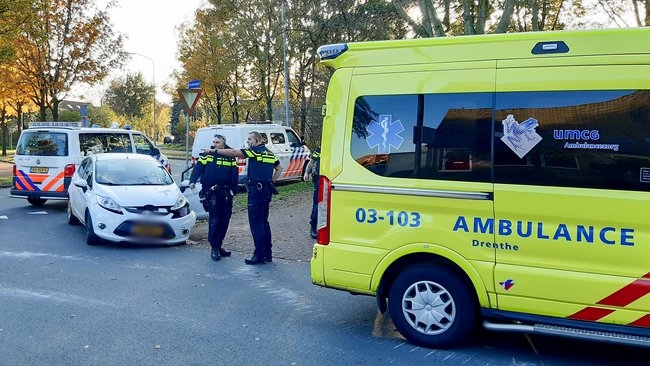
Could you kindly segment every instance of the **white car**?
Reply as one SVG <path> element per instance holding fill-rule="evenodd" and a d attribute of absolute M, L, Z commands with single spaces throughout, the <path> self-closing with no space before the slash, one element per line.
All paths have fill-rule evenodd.
<path fill-rule="evenodd" d="M 87 235 L 86 242 L 90 245 L 100 244 L 101 239 L 113 242 L 124 242 L 138 244 L 184 244 L 189 237 L 197 217 L 171 176 L 161 163 L 151 156 L 125 153 L 100 153 L 85 158 L 73 176 L 68 189 L 69 198 L 67 213 L 68 223 L 72 225 L 83 223 L 86 227 Z"/>

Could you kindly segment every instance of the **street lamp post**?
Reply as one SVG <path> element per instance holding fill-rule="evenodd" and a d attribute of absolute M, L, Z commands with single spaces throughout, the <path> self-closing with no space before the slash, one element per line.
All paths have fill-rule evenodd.
<path fill-rule="evenodd" d="M 153 135 L 154 143 L 157 143 L 156 116 L 156 114 L 155 107 L 156 109 L 155 100 L 156 91 L 155 74 L 155 64 L 153 59 L 149 57 L 139 53 L 133 52 L 126 52 L 126 54 L 131 55 L 136 55 L 147 59 L 151 61 L 152 65 L 152 80 L 154 92 L 153 93 Z"/>
<path fill-rule="evenodd" d="M 286 124 L 289 128 L 291 126 L 290 117 L 289 94 L 289 78 L 287 60 L 287 38 L 286 34 L 285 13 L 285 2 L 286 1 L 282 0 L 281 14 L 282 20 L 283 49 L 283 61 L 284 73 L 285 95 L 285 110 Z"/>

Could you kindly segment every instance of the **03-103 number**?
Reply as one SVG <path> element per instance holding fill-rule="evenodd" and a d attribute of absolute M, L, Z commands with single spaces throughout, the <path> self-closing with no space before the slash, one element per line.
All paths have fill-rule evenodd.
<path fill-rule="evenodd" d="M 400 226 L 419 227 L 421 223 L 421 215 L 417 212 L 410 212 L 401 211 L 397 212 L 393 211 L 388 211 L 381 215 L 376 209 L 369 209 L 359 208 L 356 210 L 355 217 L 357 222 L 362 223 L 374 224 L 383 221 L 387 221 L 389 225 L 394 225 L 396 224 Z"/>

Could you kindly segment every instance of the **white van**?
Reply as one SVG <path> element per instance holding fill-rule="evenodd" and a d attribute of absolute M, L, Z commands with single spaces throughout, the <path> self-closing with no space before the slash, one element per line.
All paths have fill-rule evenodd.
<path fill-rule="evenodd" d="M 247 138 L 249 133 L 253 131 L 259 132 L 266 147 L 270 151 L 278 158 L 283 168 L 282 173 L 278 179 L 279 182 L 293 180 L 300 180 L 311 155 L 311 151 L 291 128 L 277 123 L 265 122 L 253 122 L 244 124 L 229 124 L 213 125 L 197 129 L 191 153 L 191 165 L 194 166 L 203 150 L 211 147 L 215 134 L 224 136 L 229 147 L 237 149 L 247 148 Z M 188 190 L 184 192 L 190 203 L 192 210 L 197 211 L 197 218 L 206 218 L 207 214 L 198 200 L 197 193 L 200 189 L 199 185 L 194 192 Z M 247 175 L 247 159 L 238 159 L 239 181 L 241 185 L 245 184 Z M 191 175 L 192 168 L 188 168 L 182 175 L 182 181 L 187 183 Z"/>
<path fill-rule="evenodd" d="M 67 189 L 76 168 L 84 157 L 96 153 L 123 153 L 127 152 L 151 155 L 160 161 L 169 171 L 170 167 L 167 159 L 145 134 L 136 130 L 113 128 L 87 128 L 81 127 L 81 122 L 31 122 L 29 128 L 22 131 L 17 144 L 14 162 L 14 170 L 13 185 L 10 192 L 10 197 L 27 199 L 30 204 L 41 207 L 47 200 L 64 200 L 68 199 Z"/>

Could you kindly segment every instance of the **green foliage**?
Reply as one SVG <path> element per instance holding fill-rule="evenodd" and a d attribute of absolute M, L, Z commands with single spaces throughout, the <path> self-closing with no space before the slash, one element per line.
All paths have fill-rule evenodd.
<path fill-rule="evenodd" d="M 19 31 L 22 25 L 36 19 L 31 16 L 30 8 L 31 0 L 0 0 L 0 64 L 10 63 L 16 51 L 18 37 L 20 33 Z"/>
<path fill-rule="evenodd" d="M 59 120 L 62 121 L 80 121 L 81 117 L 80 112 L 76 111 L 72 111 L 66 110 L 65 111 L 61 111 L 59 114 Z"/>
<path fill-rule="evenodd" d="M 154 90 L 153 85 L 146 82 L 142 74 L 138 72 L 134 74 L 129 74 L 123 79 L 116 79 L 112 81 L 104 96 L 104 100 L 109 107 L 118 114 L 131 118 L 140 118 L 152 116 L 152 110 Z"/>
<path fill-rule="evenodd" d="M 88 118 L 92 125 L 96 125 L 102 127 L 110 127 L 113 121 L 118 121 L 119 117 L 108 105 L 104 105 L 100 107 L 96 107 L 92 106 L 89 109 Z"/>

